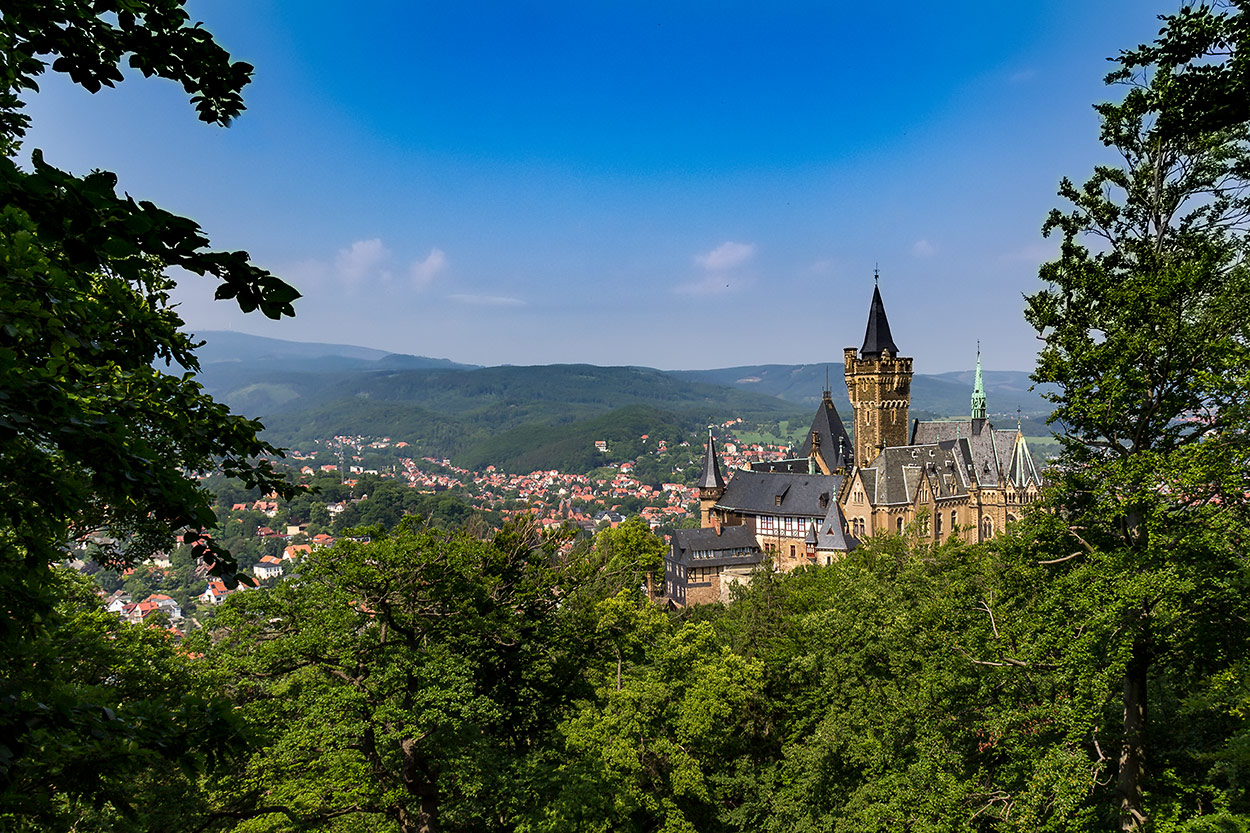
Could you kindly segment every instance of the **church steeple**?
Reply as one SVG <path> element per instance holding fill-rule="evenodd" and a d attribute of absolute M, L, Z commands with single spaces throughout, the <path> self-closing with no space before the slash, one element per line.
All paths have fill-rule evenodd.
<path fill-rule="evenodd" d="M 979 345 L 978 341 L 977 358 L 973 391 L 971 397 L 971 419 L 976 420 L 986 420 L 987 403 L 984 388 Z"/>
<path fill-rule="evenodd" d="M 886 350 L 891 357 L 898 356 L 898 349 L 892 339 L 889 325 L 884 306 L 879 290 L 879 286 L 875 285 L 870 307 L 865 337 L 860 353 L 861 358 L 879 358 Z"/>

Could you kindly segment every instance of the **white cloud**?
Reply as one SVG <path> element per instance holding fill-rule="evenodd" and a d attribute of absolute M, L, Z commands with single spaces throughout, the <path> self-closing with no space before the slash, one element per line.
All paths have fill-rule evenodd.
<path fill-rule="evenodd" d="M 919 257 L 928 257 L 936 254 L 937 250 L 934 245 L 930 243 L 927 239 L 921 239 L 916 241 L 912 248 L 913 255 Z"/>
<path fill-rule="evenodd" d="M 413 285 L 419 288 L 427 286 L 435 276 L 446 268 L 448 262 L 444 251 L 438 248 L 432 248 L 430 252 L 425 259 L 412 262 L 410 269 L 410 274 Z"/>
<path fill-rule="evenodd" d="M 697 264 L 708 271 L 723 271 L 734 267 L 746 261 L 755 253 L 757 247 L 753 244 L 747 244 L 730 241 L 726 241 L 716 248 L 708 252 L 696 255 L 694 259 Z"/>
<path fill-rule="evenodd" d="M 351 283 L 357 283 L 388 260 L 391 253 L 383 244 L 380 238 L 354 241 L 349 248 L 339 250 L 335 262 L 336 269 L 340 277 Z"/>
<path fill-rule="evenodd" d="M 447 296 L 452 300 L 467 304 L 483 306 L 521 306 L 526 305 L 524 301 L 515 297 L 468 294 L 458 294 Z"/>

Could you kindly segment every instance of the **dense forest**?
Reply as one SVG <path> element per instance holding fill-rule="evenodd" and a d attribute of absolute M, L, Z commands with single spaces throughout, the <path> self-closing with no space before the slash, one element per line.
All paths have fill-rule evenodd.
<path fill-rule="evenodd" d="M 123 81 L 120 64 L 182 84 L 204 122 L 223 125 L 239 114 L 252 67 L 231 58 L 174 0 L 4 2 L 0 26 L 5 88 L 0 97 L 0 243 L 5 265 L 0 327 L 0 830 L 25 831 L 888 831 L 1230 831 L 1250 829 L 1250 569 L 1245 553 L 1250 511 L 1250 270 L 1246 267 L 1250 166 L 1245 3 L 1187 7 L 1166 19 L 1157 41 L 1120 54 L 1111 81 L 1123 98 L 1098 107 L 1102 141 L 1120 158 L 1079 185 L 1065 179 L 1044 231 L 1062 242 L 1024 313 L 1044 343 L 1033 379 L 1050 386 L 1063 449 L 1045 498 L 1004 534 L 984 544 L 925 545 L 911 531 L 871 538 L 839 563 L 781 574 L 761 569 L 729 604 L 670 611 L 646 597 L 662 568 L 663 543 L 636 518 L 581 542 L 519 522 L 488 530 L 413 521 L 360 527 L 300 561 L 297 577 L 228 597 L 205 626 L 179 642 L 163 629 L 129 625 L 104 609 L 94 583 L 63 565 L 71 545 L 87 545 L 100 566 L 121 572 L 175 545 L 228 588 L 240 586 L 239 555 L 203 532 L 219 522 L 199 474 L 213 472 L 250 490 L 296 500 L 256 422 L 231 414 L 196 383 L 197 356 L 170 300 L 172 266 L 220 280 L 219 298 L 275 318 L 291 314 L 296 291 L 237 252 L 213 252 L 194 222 L 116 192 L 116 177 L 101 171 L 80 178 L 18 153 L 27 123 L 21 100 L 49 68 L 91 91 Z"/>

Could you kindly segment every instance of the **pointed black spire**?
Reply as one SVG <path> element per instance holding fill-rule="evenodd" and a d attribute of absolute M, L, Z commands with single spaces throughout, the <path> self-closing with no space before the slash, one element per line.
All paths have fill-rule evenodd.
<path fill-rule="evenodd" d="M 698 484 L 699 489 L 724 489 L 725 483 L 718 465 L 712 433 L 712 426 L 708 425 L 708 440 L 703 472 Z"/>
<path fill-rule="evenodd" d="M 887 349 L 891 356 L 898 356 L 898 349 L 892 339 L 887 317 L 878 287 L 874 285 L 874 291 L 870 307 L 865 339 L 860 352 L 861 358 L 879 358 Z"/>
<path fill-rule="evenodd" d="M 826 388 L 806 440 L 796 456 L 800 458 L 820 456 L 830 473 L 842 468 L 849 468 L 852 464 L 851 454 L 852 444 L 831 397 L 830 391 Z"/>

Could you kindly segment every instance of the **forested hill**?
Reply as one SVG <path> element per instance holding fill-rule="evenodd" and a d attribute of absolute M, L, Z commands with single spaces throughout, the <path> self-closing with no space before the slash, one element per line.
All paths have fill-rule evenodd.
<path fill-rule="evenodd" d="M 262 418 L 275 441 L 296 447 L 339 434 L 386 436 L 411 443 L 423 455 L 447 456 L 465 465 L 493 464 L 509 470 L 552 468 L 575 471 L 603 463 L 593 456 L 594 440 L 624 441 L 648 432 L 648 424 L 680 425 L 683 433 L 732 415 L 763 423 L 800 417 L 805 409 L 776 398 L 706 383 L 688 382 L 651 369 L 578 365 L 504 367 L 467 370 L 284 373 L 262 370 L 250 373 L 230 372 L 228 380 L 218 367 L 205 373 L 205 382 L 236 409 Z M 226 381 L 234 381 L 234 388 L 221 389 Z"/>
<path fill-rule="evenodd" d="M 468 369 L 478 366 L 454 362 L 448 359 L 393 353 L 372 348 L 343 344 L 290 341 L 229 331 L 204 331 L 197 334 L 205 343 L 196 353 L 203 368 L 219 365 L 233 365 L 251 370 L 264 369 L 287 371 L 323 372 L 329 370 L 419 369 L 423 368 Z"/>
<path fill-rule="evenodd" d="M 705 370 L 669 371 L 670 375 L 685 379 L 725 385 L 815 407 L 827 381 L 840 414 L 848 414 L 850 406 L 843 378 L 843 363 L 804 365 L 757 365 Z M 916 374 L 912 386 L 913 410 L 935 416 L 963 415 L 968 409 L 974 371 L 968 370 L 933 374 Z M 1040 416 L 1050 413 L 1051 407 L 1039 391 L 1030 390 L 1032 384 L 1026 371 L 983 371 L 983 379 L 991 413 L 1014 415 L 1018 407 L 1023 415 Z"/>
<path fill-rule="evenodd" d="M 208 392 L 229 404 L 234 411 L 264 420 L 272 440 L 294 448 L 337 435 L 386 436 L 411 443 L 422 455 L 447 456 L 467 466 L 493 464 L 509 470 L 556 468 L 575 471 L 598 460 L 587 450 L 597 438 L 622 442 L 648 432 L 645 421 L 689 431 L 713 421 L 739 417 L 748 422 L 775 423 L 785 420 L 801 429 L 808 421 L 828 378 L 838 407 L 849 422 L 850 408 L 842 378 L 842 365 L 770 365 L 698 371 L 663 371 L 647 368 L 576 365 L 474 367 L 445 360 L 393 354 L 348 345 L 295 343 L 231 333 L 206 333 L 201 378 Z M 967 413 L 972 382 L 970 373 L 915 377 L 913 384 L 913 412 L 919 416 L 947 416 Z M 990 412 L 1040 414 L 1049 410 L 1039 395 L 1027 391 L 1027 376 L 1017 372 L 986 373 Z"/>

